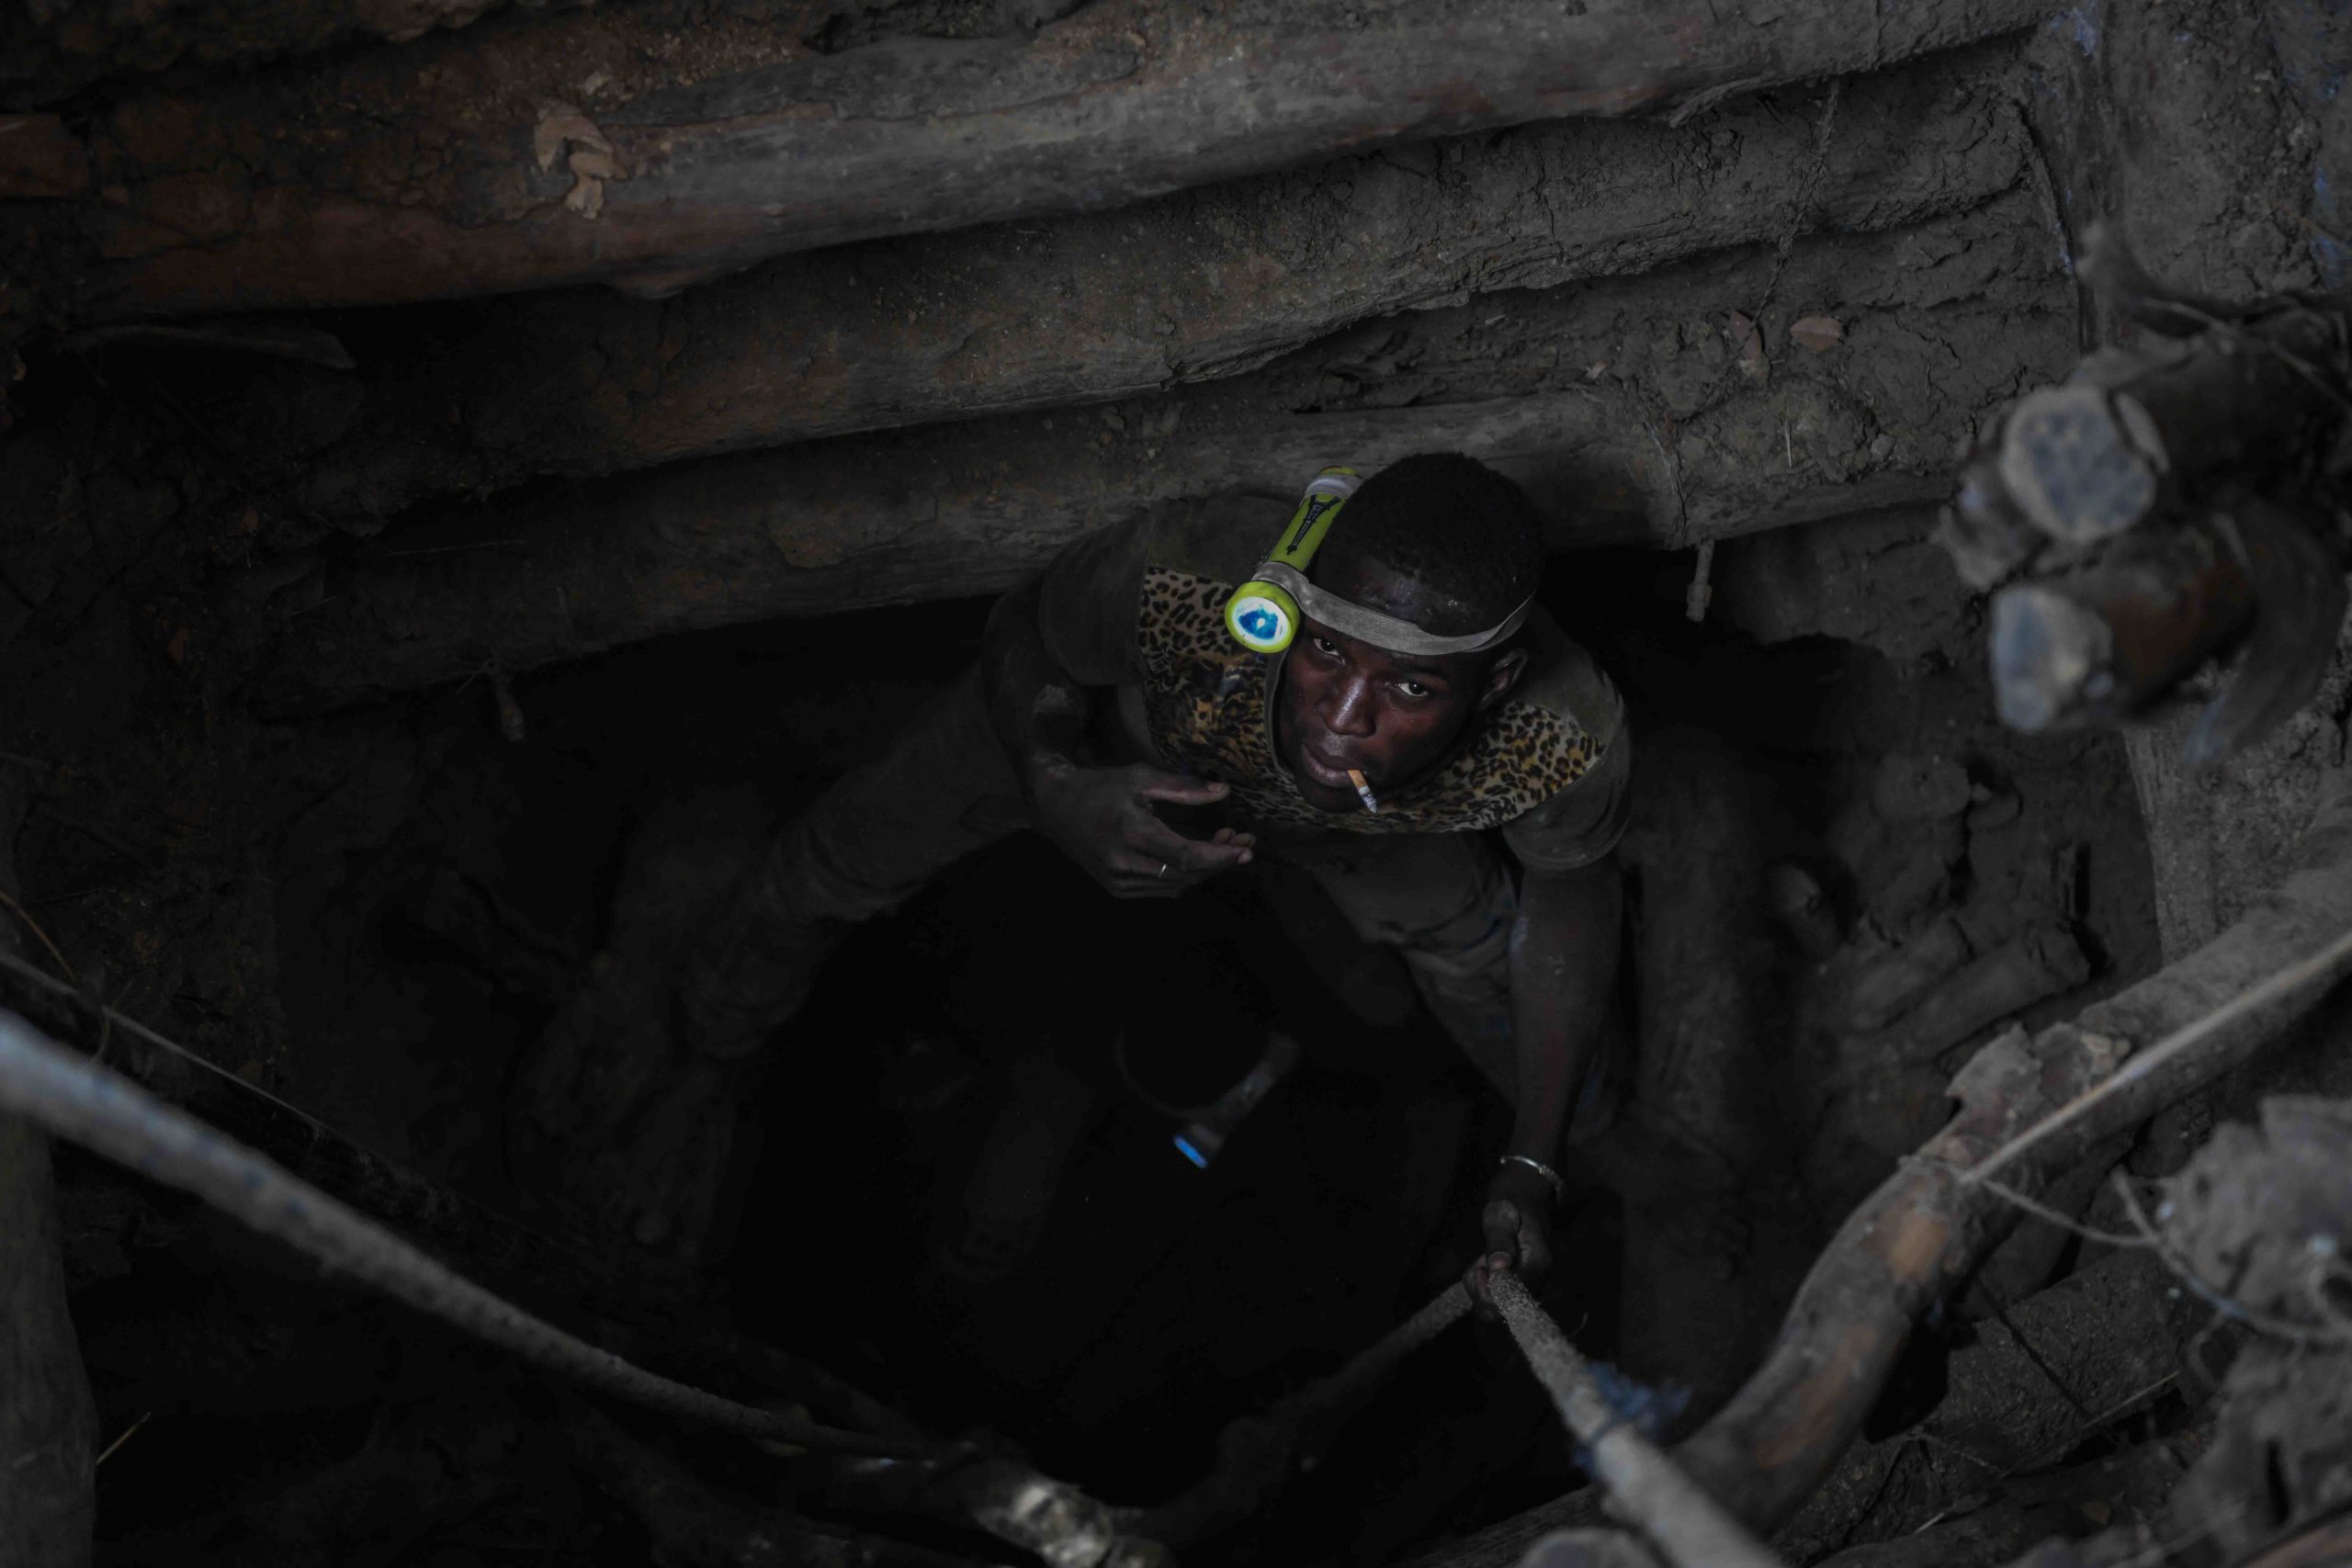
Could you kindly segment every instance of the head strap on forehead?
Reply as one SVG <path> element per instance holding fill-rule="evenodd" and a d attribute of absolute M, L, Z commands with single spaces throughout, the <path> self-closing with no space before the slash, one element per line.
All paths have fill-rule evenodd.
<path fill-rule="evenodd" d="M 1306 570 L 1341 509 L 1362 482 L 1352 468 L 1336 467 L 1324 468 L 1306 489 L 1299 507 L 1266 559 L 1227 602 L 1225 621 L 1235 638 L 1255 652 L 1272 654 L 1287 649 L 1305 616 L 1347 637 L 1392 652 L 1426 657 L 1484 651 L 1503 644 L 1521 627 L 1532 605 L 1532 594 L 1496 626 L 1480 632 L 1453 637 L 1434 635 L 1413 623 L 1355 604 L 1309 581 Z"/>
<path fill-rule="evenodd" d="M 1533 600 L 1524 601 L 1498 625 L 1480 632 L 1453 637 L 1433 635 L 1414 623 L 1363 606 L 1314 585 L 1296 569 L 1270 559 L 1258 569 L 1258 577 L 1287 590 L 1305 617 L 1348 637 L 1393 652 L 1419 656 L 1437 656 L 1484 651 L 1503 644 L 1521 627 Z"/>

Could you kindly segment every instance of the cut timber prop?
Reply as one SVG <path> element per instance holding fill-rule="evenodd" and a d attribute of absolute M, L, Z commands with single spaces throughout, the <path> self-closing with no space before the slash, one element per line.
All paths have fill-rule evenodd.
<path fill-rule="evenodd" d="M 1760 1533 L 1786 1520 L 1828 1473 L 1860 1428 L 1917 1322 L 1968 1279 L 2021 1217 L 2007 1192 L 2035 1193 L 2157 1111 L 2260 1054 L 2352 968 L 2352 790 L 2338 777 L 2303 838 L 2301 865 L 2213 942 L 2162 971 L 2029 1039 L 2020 1029 L 1996 1038 L 1952 1081 L 1959 1113 L 1843 1224 L 1799 1291 L 1771 1356 L 1724 1409 L 1672 1452 L 1677 1462 L 1736 1518 Z M 1508 1568 L 1546 1530 L 1594 1522 L 1593 1500 L 1580 1493 L 1538 1508 L 1420 1561 L 1430 1568 Z"/>
<path fill-rule="evenodd" d="M 599 290 L 556 291 L 469 313 L 461 327 L 407 349 L 378 344 L 357 435 L 322 457 L 307 491 L 322 505 L 386 516 L 429 494 L 501 487 L 535 474 L 584 475 L 880 428 L 1110 399 L 1240 373 L 1360 320 L 1494 292 L 1636 274 L 1704 251 L 1776 241 L 1791 231 L 1896 229 L 1985 202 L 2018 178 L 2022 136 L 1984 107 L 1999 61 L 1973 51 L 1853 84 L 1809 209 L 1799 206 L 1813 132 L 1802 119 L 1758 105 L 1726 107 L 1696 124 L 1577 122 L 1531 127 L 1514 135 L 1361 155 L 1204 188 L 1102 213 L 796 255 L 656 302 Z"/>
<path fill-rule="evenodd" d="M 2007 411 L 1962 472 L 1943 537 L 1964 580 L 1994 593 L 1990 645 L 1996 699 L 2003 720 L 2024 731 L 2123 722 L 2148 715 L 2216 657 L 2234 656 L 2234 668 L 2189 735 L 2188 761 L 2211 764 L 2257 739 L 2309 699 L 2326 666 L 2346 604 L 2337 522 L 2313 503 L 2268 493 L 2309 473 L 2352 404 L 2347 321 L 2339 308 L 2290 300 L 2236 311 L 2163 294 L 2104 226 L 2089 236 L 2082 274 L 2122 315 L 2157 339 L 2147 353 L 2102 352 L 2086 358 L 2066 384 L 2029 392 Z"/>
<path fill-rule="evenodd" d="M 1032 35 L 960 39 L 899 38 L 639 96 L 619 106 L 530 100 L 509 76 L 448 51 L 403 73 L 340 63 L 271 80 L 202 107 L 172 98 L 127 104 L 91 134 L 114 198 L 58 214 L 98 255 L 67 315 L 225 312 L 401 302 L 603 280 L 662 293 L 775 255 L 847 242 L 1120 205 L 1159 194 L 1391 142 L 1552 118 L 1689 111 L 1739 91 L 1861 70 L 2040 23 L 2047 0 L 1825 0 L 1753 14 L 1697 0 L 1597 0 L 1576 7 L 1483 0 L 1437 6 L 1389 0 L 1343 6 L 1196 6 L 1164 0 L 1100 0 Z M 416 85 L 425 71 L 440 81 L 494 83 L 459 104 Z M 379 105 L 414 102 L 438 110 L 390 117 Z"/>

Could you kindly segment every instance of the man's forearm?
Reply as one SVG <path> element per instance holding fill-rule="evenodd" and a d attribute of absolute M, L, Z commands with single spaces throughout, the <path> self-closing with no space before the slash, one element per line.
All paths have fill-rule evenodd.
<path fill-rule="evenodd" d="M 1092 693 L 1064 671 L 1048 651 L 1036 624 L 1038 584 L 1034 579 L 1005 594 L 992 609 L 985 633 L 981 663 L 983 685 L 993 724 L 1025 787 L 1031 785 L 1041 773 L 1074 764 L 1091 714 Z"/>
<path fill-rule="evenodd" d="M 1513 931 L 1510 960 L 1518 1096 L 1517 1113 L 1508 1151 L 1551 1164 L 1592 1063 L 1617 970 L 1622 898 L 1620 873 L 1613 856 L 1571 872 L 1528 871 L 1522 882 L 1519 919 Z"/>

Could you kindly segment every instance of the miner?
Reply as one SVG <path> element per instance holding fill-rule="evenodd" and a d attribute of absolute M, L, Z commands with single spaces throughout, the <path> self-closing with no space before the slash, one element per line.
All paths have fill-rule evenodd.
<path fill-rule="evenodd" d="M 1676 1183 L 1676 1153 L 1616 1113 L 1624 1064 L 1603 1046 L 1620 943 L 1621 885 L 1613 852 L 1627 818 L 1630 744 L 1623 702 L 1609 680 L 1533 600 L 1544 558 L 1537 509 L 1518 484 L 1470 457 L 1439 453 L 1406 459 L 1364 478 L 1340 468 L 1315 477 L 1305 499 L 1173 503 L 1078 541 L 993 607 L 979 663 L 944 688 L 876 761 L 839 780 L 784 830 L 730 895 L 684 964 L 674 1015 L 697 1083 L 634 1124 L 639 1179 L 654 1186 L 723 1156 L 729 1072 L 797 1011 L 826 957 L 855 925 L 892 911 L 957 858 L 1025 827 L 1040 831 L 1115 897 L 1170 897 L 1275 855 L 1311 874 L 1365 940 L 1398 949 L 1429 1010 L 1517 1111 L 1509 1140 L 1495 1153 L 1472 1289 L 1493 1266 L 1544 1275 L 1564 1144 L 1611 1185 Z"/>

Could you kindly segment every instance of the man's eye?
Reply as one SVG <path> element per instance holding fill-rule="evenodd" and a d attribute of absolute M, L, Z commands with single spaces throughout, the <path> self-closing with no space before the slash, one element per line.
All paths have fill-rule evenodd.
<path fill-rule="evenodd" d="M 1430 688 L 1416 681 L 1408 680 L 1397 683 L 1398 690 L 1405 695 L 1411 698 L 1422 698 L 1432 694 Z"/>
<path fill-rule="evenodd" d="M 1315 650 L 1328 657 L 1337 657 L 1339 650 L 1335 642 L 1326 637 L 1317 635 L 1310 637 L 1310 642 Z"/>

